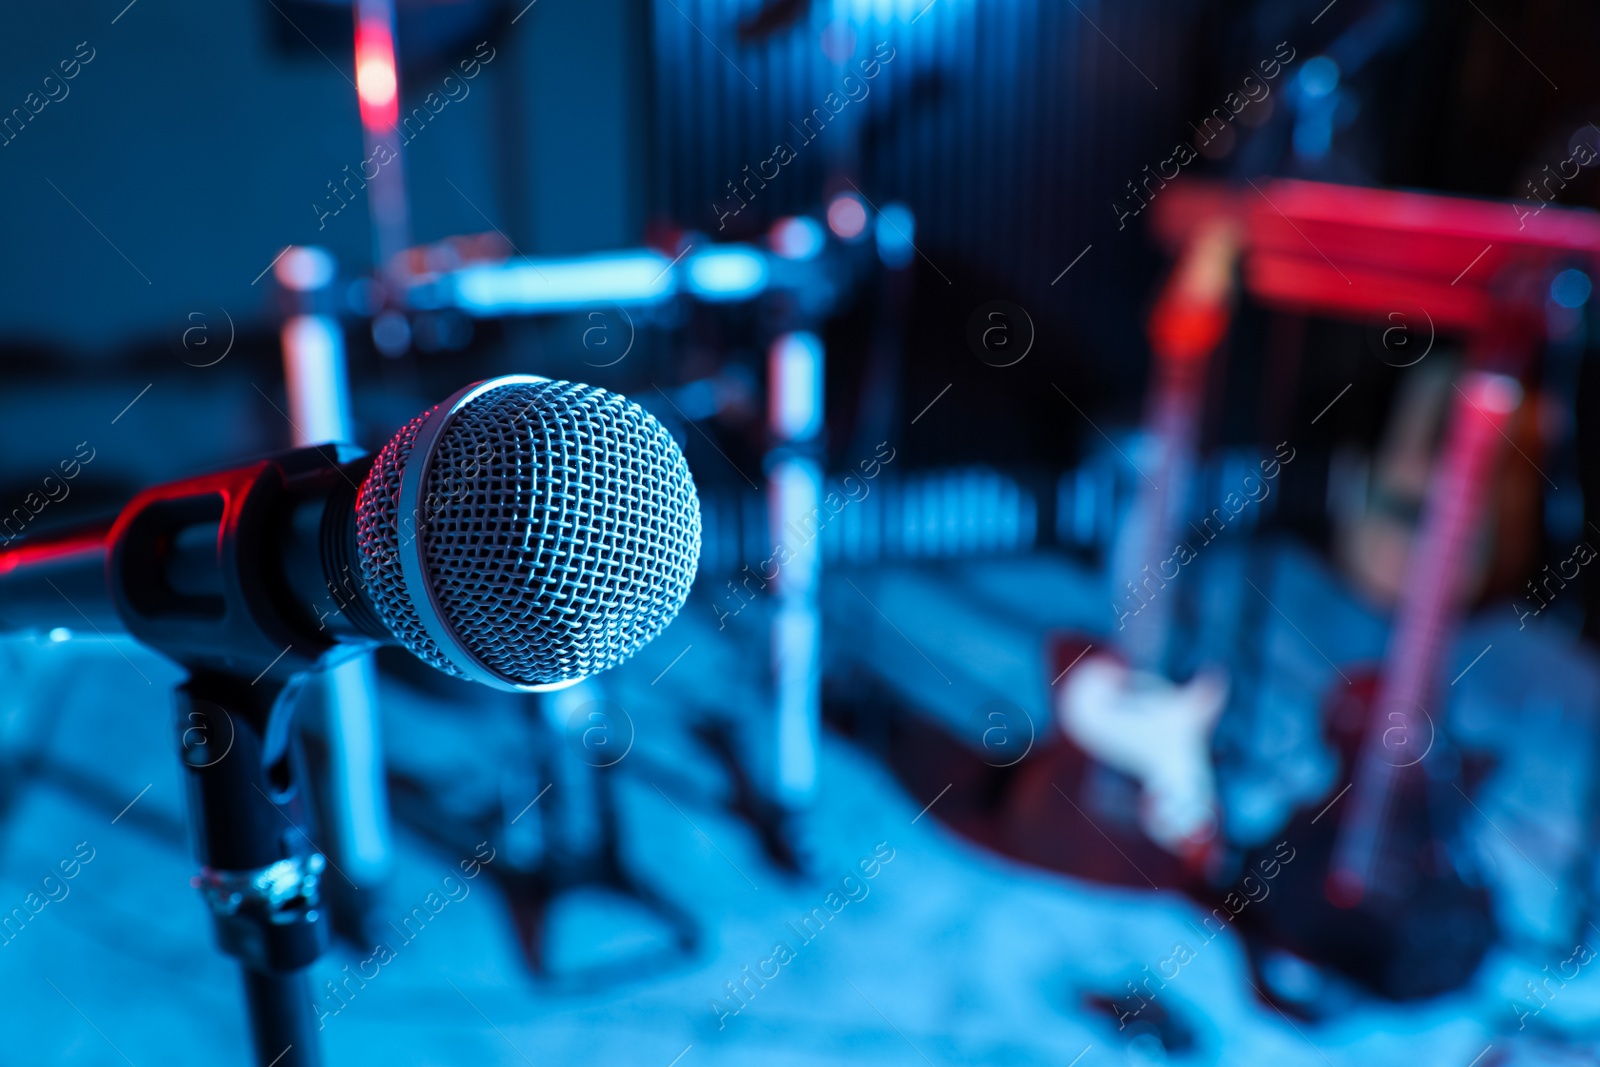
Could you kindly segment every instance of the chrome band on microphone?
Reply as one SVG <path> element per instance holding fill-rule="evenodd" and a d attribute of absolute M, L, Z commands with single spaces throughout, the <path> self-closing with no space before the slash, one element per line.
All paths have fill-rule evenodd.
<path fill-rule="evenodd" d="M 466 386 L 423 415 L 400 479 L 398 515 L 416 523 L 411 537 L 400 536 L 397 554 L 407 589 L 413 590 L 412 605 L 428 636 L 462 676 L 504 691 L 535 692 L 558 690 L 581 681 L 581 676 L 552 683 L 524 685 L 509 681 L 483 664 L 445 621 L 424 555 L 424 530 L 434 511 L 424 517 L 422 508 L 428 504 L 433 461 L 440 439 L 456 415 L 469 403 L 493 389 L 516 384 L 536 384 L 549 379 L 527 375 L 509 375 Z"/>

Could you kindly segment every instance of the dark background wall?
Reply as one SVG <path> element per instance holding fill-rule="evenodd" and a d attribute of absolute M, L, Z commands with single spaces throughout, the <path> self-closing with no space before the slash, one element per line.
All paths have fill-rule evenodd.
<path fill-rule="evenodd" d="M 898 402 L 907 416 L 949 384 L 969 398 L 968 419 L 947 427 L 919 462 L 1026 460 L 1057 468 L 1075 457 L 1088 430 L 1053 394 L 1058 384 L 1088 410 L 1131 419 L 1137 413 L 1147 361 L 1141 317 L 1163 264 L 1138 222 L 1119 230 L 1114 206 L 1129 182 L 1189 133 L 1245 72 L 1287 40 L 1301 64 L 1327 48 L 1361 61 L 1345 63 L 1351 92 L 1330 159 L 1320 170 L 1288 152 L 1284 75 L 1271 121 L 1248 132 L 1230 153 L 1186 168 L 1186 177 L 1279 172 L 1497 196 L 1518 196 L 1541 167 L 1565 156 L 1595 97 L 1595 12 L 1575 3 L 1341 1 L 1325 5 L 1190 1 L 545 0 L 401 5 L 400 47 L 407 108 L 482 40 L 496 51 L 467 96 L 442 112 L 407 149 L 414 233 L 418 241 L 498 229 L 529 255 L 631 246 L 670 227 L 697 228 L 710 237 L 758 234 L 777 215 L 819 207 L 847 175 L 873 203 L 908 203 L 917 218 L 917 261 Z M 84 41 L 94 60 L 0 154 L 8 256 L 0 270 L 0 448 L 21 466 L 48 462 L 151 383 L 153 388 L 116 426 L 151 423 L 123 457 L 127 483 L 283 445 L 283 419 L 262 398 L 279 396 L 271 277 L 251 284 L 287 243 L 319 242 L 353 274 L 370 268 L 370 237 L 362 203 L 319 225 L 313 203 L 363 154 L 351 78 L 348 7 L 318 0 L 256 0 L 178 10 L 150 0 L 27 8 L 0 35 L 0 113 L 22 105 Z M 358 414 L 368 444 L 440 385 L 496 369 L 573 366 L 578 331 L 558 326 L 480 327 L 466 351 L 411 355 L 397 362 L 373 354 L 364 325 L 351 318 Z M 895 56 L 849 109 L 717 236 L 729 183 L 838 88 L 842 64 L 885 44 Z M 964 340 L 973 312 L 1005 298 L 1027 309 L 1037 329 L 1034 354 L 1003 381 L 973 357 Z M 653 360 L 603 383 L 632 389 L 741 358 L 715 336 L 646 340 Z M 831 387 L 847 398 L 856 389 L 879 293 L 872 289 L 834 325 Z M 239 345 L 224 365 L 205 372 L 184 365 L 179 340 L 199 314 L 218 331 L 232 317 Z M 1259 383 L 1259 358 L 1239 353 L 1229 389 L 1243 398 Z M 1593 169 L 1561 194 L 1565 203 L 1594 203 Z"/>
<path fill-rule="evenodd" d="M 355 271 L 370 264 L 368 221 L 359 203 L 320 226 L 312 205 L 364 157 L 352 77 L 349 6 L 259 2 L 167 7 L 147 1 L 105 0 L 87 5 L 46 5 L 11 12 L 0 40 L 0 110 L 20 106 L 82 41 L 95 57 L 0 153 L 0 198 L 9 205 L 5 225 L 9 261 L 0 290 L 0 343 L 36 345 L 71 357 L 111 359 L 130 344 L 181 333 L 189 311 L 223 305 L 245 326 L 266 320 L 265 282 L 250 284 L 287 243 L 321 243 Z M 645 172 L 639 86 L 645 71 L 637 13 L 629 0 L 542 1 L 511 26 L 515 9 L 469 3 L 470 17 L 439 26 L 419 24 L 417 41 L 401 40 L 407 110 L 437 88 L 448 68 L 486 39 L 496 53 L 464 98 L 447 106 L 409 145 L 407 163 L 417 240 L 490 229 L 486 216 L 528 254 L 627 245 L 642 234 Z"/>

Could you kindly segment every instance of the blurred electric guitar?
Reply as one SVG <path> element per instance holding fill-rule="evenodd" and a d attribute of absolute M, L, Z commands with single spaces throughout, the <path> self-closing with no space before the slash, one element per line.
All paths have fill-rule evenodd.
<path fill-rule="evenodd" d="M 985 733 L 982 753 L 974 750 L 974 738 L 953 733 L 864 678 L 851 682 L 852 702 L 832 702 L 829 721 L 842 732 L 878 751 L 918 802 L 932 799 L 931 816 L 990 849 L 1040 867 L 1112 885 L 1201 888 L 1198 863 L 1217 822 L 1210 739 L 1228 691 L 1221 674 L 1203 672 L 1185 685 L 1173 685 L 1161 672 L 1171 638 L 1171 590 L 1148 602 L 1119 635 L 1129 639 L 1120 651 L 1104 648 L 1104 638 L 1064 634 L 1051 638 L 1046 660 L 1052 685 L 1052 720 L 1020 757 L 992 763 Z M 1112 574 L 1144 580 L 1139 568 L 1171 555 L 1177 524 L 1188 505 L 1208 362 L 1230 325 L 1240 233 L 1231 213 L 1220 212 L 1181 233 L 1182 252 L 1150 320 L 1150 337 L 1155 359 L 1147 422 L 1150 455 L 1140 464 L 1147 479 L 1123 526 Z"/>
<path fill-rule="evenodd" d="M 1091 760 L 1131 779 L 1138 787 L 1136 822 L 1144 837 L 1191 867 L 1203 863 L 1218 828 L 1218 802 L 1212 767 L 1211 739 L 1228 694 L 1227 678 L 1211 668 L 1178 685 L 1166 674 L 1172 642 L 1174 593 L 1166 588 L 1176 576 L 1174 554 L 1191 501 L 1199 428 L 1210 358 L 1226 333 L 1231 316 L 1241 236 L 1237 222 L 1220 213 L 1196 227 L 1185 242 L 1177 264 L 1152 313 L 1148 330 L 1155 362 L 1143 457 L 1151 463 L 1140 470 L 1139 492 L 1117 536 L 1110 557 L 1116 646 L 1111 649 L 1076 636 L 1056 636 L 1047 662 L 1060 665 L 1053 697 L 1056 722 L 1064 736 Z"/>

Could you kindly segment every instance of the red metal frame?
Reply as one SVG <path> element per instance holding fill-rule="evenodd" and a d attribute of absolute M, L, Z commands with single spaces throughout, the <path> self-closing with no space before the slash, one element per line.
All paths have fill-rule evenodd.
<path fill-rule="evenodd" d="M 1192 182 L 1175 186 L 1152 204 L 1154 233 L 1167 246 L 1177 246 L 1203 221 L 1221 214 L 1238 219 L 1244 230 L 1243 282 L 1253 300 L 1295 313 L 1364 320 L 1415 306 L 1424 310 L 1435 328 L 1504 350 L 1529 348 L 1543 337 L 1542 305 L 1544 276 L 1558 265 L 1577 262 L 1600 269 L 1600 213 L 1548 206 L 1535 215 L 1504 202 L 1281 179 L 1257 181 L 1242 189 Z"/>

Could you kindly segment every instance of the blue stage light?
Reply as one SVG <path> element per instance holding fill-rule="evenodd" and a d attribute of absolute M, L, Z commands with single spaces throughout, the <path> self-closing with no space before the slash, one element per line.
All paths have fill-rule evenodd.
<path fill-rule="evenodd" d="M 735 246 L 716 248 L 691 256 L 685 265 L 687 289 L 701 299 L 714 302 L 744 299 L 759 293 L 765 289 L 768 281 L 768 267 L 764 256 L 749 247 Z"/>
<path fill-rule="evenodd" d="M 554 261 L 519 260 L 500 265 L 467 267 L 447 278 L 455 297 L 445 302 L 481 317 L 511 312 L 575 310 L 590 306 L 619 304 L 640 305 L 661 303 L 672 296 L 678 287 L 670 259 L 656 252 L 628 252 Z"/>
<path fill-rule="evenodd" d="M 909 208 L 902 203 L 891 203 L 885 205 L 875 220 L 874 230 L 879 258 L 888 269 L 899 269 L 909 265 L 914 255 L 915 218 Z"/>
<path fill-rule="evenodd" d="M 842 16 L 857 24 L 902 22 L 913 23 L 933 5 L 929 0 L 848 0 L 840 6 Z"/>
<path fill-rule="evenodd" d="M 820 224 L 814 219 L 804 216 L 793 216 L 778 220 L 770 230 L 769 241 L 775 254 L 783 258 L 798 261 L 808 261 L 816 257 L 824 246 L 825 234 Z"/>
<path fill-rule="evenodd" d="M 769 351 L 769 425 L 779 438 L 790 441 L 806 441 L 815 437 L 822 426 L 822 392 L 824 351 L 821 339 L 810 331 L 797 331 L 782 335 L 774 340 Z"/>
<path fill-rule="evenodd" d="M 1577 269 L 1569 269 L 1561 272 L 1552 280 L 1550 294 L 1555 303 L 1566 308 L 1578 308 L 1585 304 L 1591 295 L 1592 285 L 1586 273 Z"/>

